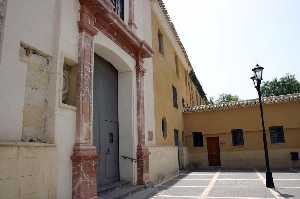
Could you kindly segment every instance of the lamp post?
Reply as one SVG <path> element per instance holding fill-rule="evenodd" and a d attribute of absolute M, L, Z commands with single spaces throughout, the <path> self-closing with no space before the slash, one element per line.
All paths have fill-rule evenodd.
<path fill-rule="evenodd" d="M 251 78 L 258 93 L 259 99 L 260 109 L 262 126 L 263 130 L 263 137 L 264 151 L 266 167 L 266 187 L 270 188 L 274 188 L 275 187 L 274 184 L 271 170 L 270 169 L 269 160 L 269 156 L 267 142 L 265 127 L 264 121 L 264 117 L 262 103 L 261 90 L 261 86 L 263 70 L 264 68 L 260 66 L 257 64 L 255 68 L 252 69 L 253 73 L 254 71 L 254 76 L 252 77 Z"/>

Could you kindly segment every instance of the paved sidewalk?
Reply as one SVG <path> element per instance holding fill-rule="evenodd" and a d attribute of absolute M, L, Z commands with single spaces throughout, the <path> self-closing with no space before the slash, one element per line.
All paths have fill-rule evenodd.
<path fill-rule="evenodd" d="M 182 173 L 179 177 L 173 179 L 157 187 L 158 191 L 150 198 L 155 199 L 233 199 L 283 199 L 287 198 L 296 199 L 300 199 L 300 171 L 292 170 L 293 169 L 286 171 L 273 171 L 273 177 L 276 188 L 275 190 L 266 188 L 264 184 L 265 182 L 265 176 L 264 172 L 259 172 L 254 170 L 248 171 L 202 171 L 186 173 Z"/>

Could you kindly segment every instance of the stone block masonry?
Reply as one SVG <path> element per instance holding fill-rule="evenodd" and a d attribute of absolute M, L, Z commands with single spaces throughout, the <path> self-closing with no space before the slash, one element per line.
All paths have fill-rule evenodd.
<path fill-rule="evenodd" d="M 7 199 L 56 199 L 56 149 L 55 145 L 32 143 L 0 143 L 0 198 Z"/>

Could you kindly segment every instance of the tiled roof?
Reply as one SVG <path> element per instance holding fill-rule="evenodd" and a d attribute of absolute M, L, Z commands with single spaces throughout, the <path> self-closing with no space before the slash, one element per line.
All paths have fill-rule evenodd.
<path fill-rule="evenodd" d="M 233 109 L 243 108 L 256 106 L 260 105 L 258 99 L 250 99 L 252 100 L 248 100 L 233 102 L 217 104 L 204 105 L 191 107 L 186 107 L 184 111 L 185 112 L 204 112 L 217 111 L 221 111 Z M 261 100 L 263 100 L 263 104 L 279 104 L 291 102 L 300 101 L 300 93 L 295 93 L 297 94 L 292 94 L 277 96 L 265 97 Z"/>

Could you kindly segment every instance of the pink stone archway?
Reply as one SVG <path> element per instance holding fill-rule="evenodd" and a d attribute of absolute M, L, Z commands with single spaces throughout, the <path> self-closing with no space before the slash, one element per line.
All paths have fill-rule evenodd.
<path fill-rule="evenodd" d="M 79 44 L 79 63 L 77 93 L 76 138 L 72 156 L 73 170 L 73 177 L 72 181 L 73 187 L 73 199 L 85 199 L 98 198 L 96 187 L 96 161 L 102 157 L 98 157 L 95 146 L 93 146 L 92 139 L 93 98 L 92 93 L 93 69 L 94 45 L 93 40 L 98 31 L 101 31 L 114 41 L 130 55 L 136 59 L 136 76 L 137 98 L 137 124 L 138 134 L 137 157 L 137 180 L 138 184 L 145 184 L 149 179 L 149 154 L 145 142 L 144 94 L 144 78 L 145 70 L 143 66 L 143 59 L 152 56 L 152 50 L 146 43 L 138 39 L 136 35 L 126 26 L 112 10 L 111 1 L 105 0 L 80 0 L 81 7 L 80 12 L 79 31 L 80 35 Z"/>

